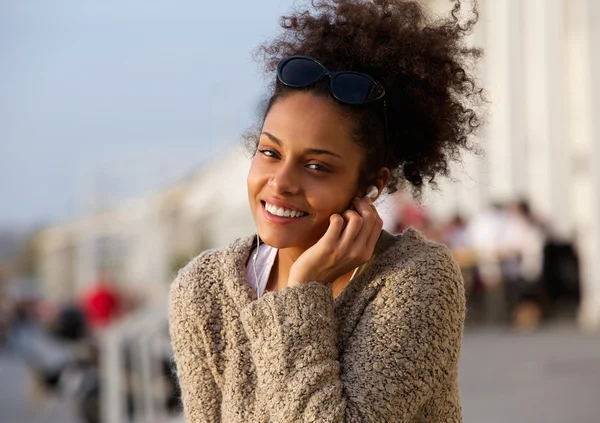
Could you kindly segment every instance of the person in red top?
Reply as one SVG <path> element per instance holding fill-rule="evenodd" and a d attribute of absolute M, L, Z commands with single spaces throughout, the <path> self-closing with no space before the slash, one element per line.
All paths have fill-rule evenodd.
<path fill-rule="evenodd" d="M 121 302 L 118 293 L 106 277 L 102 276 L 83 295 L 82 304 L 88 325 L 92 331 L 104 328 L 114 321 L 119 314 L 121 307 Z"/>

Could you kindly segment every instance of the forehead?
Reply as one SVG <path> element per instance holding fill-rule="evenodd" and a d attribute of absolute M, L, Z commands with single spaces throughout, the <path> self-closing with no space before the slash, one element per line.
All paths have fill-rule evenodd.
<path fill-rule="evenodd" d="M 330 150 L 345 158 L 349 158 L 355 155 L 362 156 L 363 150 L 352 138 L 352 121 L 344 112 L 333 99 L 319 96 L 306 92 L 299 91 L 285 96 L 277 100 L 268 113 L 264 122 L 263 131 L 271 133 L 282 141 L 288 147 L 311 148 L 325 149 Z"/>

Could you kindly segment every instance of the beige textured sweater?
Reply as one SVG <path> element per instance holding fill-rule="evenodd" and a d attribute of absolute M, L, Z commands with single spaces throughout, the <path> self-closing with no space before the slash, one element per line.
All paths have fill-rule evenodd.
<path fill-rule="evenodd" d="M 189 423 L 212 422 L 288 423 L 293 422 L 462 422 L 457 373 L 465 311 L 464 289 L 460 272 L 446 247 L 429 241 L 410 228 L 397 238 L 383 231 L 373 258 L 337 297 L 333 298 L 331 287 L 316 282 L 267 293 L 258 300 L 246 279 L 245 266 L 255 244 L 253 237 L 239 240 L 227 248 L 202 254 L 182 269 L 171 287 L 170 302 L 170 326 L 186 419 Z"/>

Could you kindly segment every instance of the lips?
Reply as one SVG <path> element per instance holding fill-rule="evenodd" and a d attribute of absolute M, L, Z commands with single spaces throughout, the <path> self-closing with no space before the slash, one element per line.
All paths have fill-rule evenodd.
<path fill-rule="evenodd" d="M 301 217 L 307 215 L 304 212 L 293 209 L 286 208 L 282 207 L 278 207 L 265 201 L 264 205 L 265 209 L 271 214 L 281 217 L 294 218 Z"/>
<path fill-rule="evenodd" d="M 304 217 L 308 215 L 306 212 L 290 204 L 274 198 L 268 198 L 261 201 L 262 205 L 266 215 L 279 220 L 279 219 L 292 220 Z"/>

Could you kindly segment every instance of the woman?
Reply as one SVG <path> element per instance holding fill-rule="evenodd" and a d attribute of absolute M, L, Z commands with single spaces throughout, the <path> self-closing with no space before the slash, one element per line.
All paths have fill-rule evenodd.
<path fill-rule="evenodd" d="M 248 138 L 254 155 L 248 178 L 249 201 L 259 235 L 241 239 L 224 249 L 201 254 L 180 272 L 170 291 L 170 326 L 187 422 L 461 422 L 457 372 L 465 310 L 464 290 L 459 270 L 445 247 L 428 241 L 412 228 L 397 237 L 386 233 L 369 194 L 375 197 L 409 184 L 418 195 L 425 181 L 446 173 L 450 161 L 467 145 L 478 121 L 469 104 L 480 94 L 465 68 L 467 61 L 480 53 L 463 45 L 463 37 L 474 21 L 461 28 L 456 18 L 430 23 L 417 3 L 397 0 L 325 0 L 282 20 L 283 34 L 262 50 L 275 82 L 259 133 Z M 456 1 L 454 17 L 461 5 Z"/>

